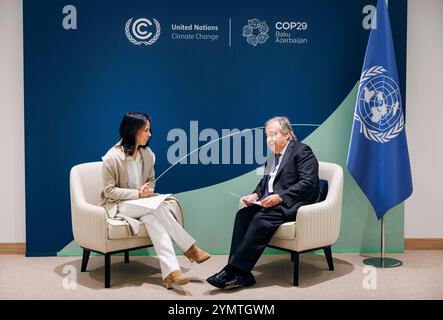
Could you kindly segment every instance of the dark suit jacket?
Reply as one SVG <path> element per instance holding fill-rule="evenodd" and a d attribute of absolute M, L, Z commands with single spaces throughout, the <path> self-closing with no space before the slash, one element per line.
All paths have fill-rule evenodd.
<path fill-rule="evenodd" d="M 282 211 L 289 220 L 295 220 L 297 212 L 299 207 L 317 202 L 319 198 L 319 165 L 317 160 L 310 147 L 302 143 L 295 141 L 291 141 L 288 146 L 282 159 L 273 185 L 274 194 L 279 194 L 283 201 L 282 203 L 270 209 Z M 269 175 L 265 175 L 257 186 L 254 192 L 258 194 L 260 198 L 265 194 L 265 187 L 266 189 Z M 272 165 L 272 161 L 268 161 L 265 169 L 265 173 L 268 166 Z"/>

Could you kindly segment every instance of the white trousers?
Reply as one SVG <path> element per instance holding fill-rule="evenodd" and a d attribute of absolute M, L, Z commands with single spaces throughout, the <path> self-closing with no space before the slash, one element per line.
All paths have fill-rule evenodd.
<path fill-rule="evenodd" d="M 154 210 L 144 208 L 126 203 L 123 201 L 118 204 L 118 211 L 127 216 L 138 219 L 144 224 L 151 239 L 155 250 L 160 261 L 160 264 L 163 280 L 173 271 L 181 270 L 174 250 L 172 239 L 180 250 L 186 252 L 196 242 L 184 229 L 176 220 L 172 213 L 164 203 L 160 204 L 158 208 Z"/>

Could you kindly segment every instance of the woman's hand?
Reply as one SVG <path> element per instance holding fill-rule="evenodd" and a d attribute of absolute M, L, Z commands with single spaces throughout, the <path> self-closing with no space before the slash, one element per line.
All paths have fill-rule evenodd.
<path fill-rule="evenodd" d="M 139 192 L 139 198 L 144 198 L 151 197 L 154 193 L 154 189 L 151 189 L 151 188 L 149 184 L 150 183 L 146 183 L 140 187 Z"/>

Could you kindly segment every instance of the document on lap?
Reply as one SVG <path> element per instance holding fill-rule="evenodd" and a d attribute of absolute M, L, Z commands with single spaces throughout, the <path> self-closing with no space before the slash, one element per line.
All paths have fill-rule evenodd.
<path fill-rule="evenodd" d="M 125 202 L 128 204 L 135 205 L 146 208 L 151 209 L 155 209 L 167 198 L 173 194 L 161 194 L 163 195 L 159 195 L 146 198 L 142 198 L 135 200 L 129 200 Z"/>
<path fill-rule="evenodd" d="M 261 201 L 250 202 L 245 200 L 244 202 L 251 204 L 255 204 L 261 206 Z"/>
<path fill-rule="evenodd" d="M 261 206 L 261 201 L 257 201 L 253 202 L 246 201 L 244 198 L 243 202 L 249 204 L 253 204 Z M 237 194 L 236 194 L 232 192 L 230 192 L 230 194 L 239 198 L 243 198 Z"/>

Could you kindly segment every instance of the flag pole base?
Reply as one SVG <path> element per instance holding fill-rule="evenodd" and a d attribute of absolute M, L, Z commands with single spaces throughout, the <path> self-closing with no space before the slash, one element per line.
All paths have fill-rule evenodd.
<path fill-rule="evenodd" d="M 395 259 L 391 258 L 371 257 L 373 258 L 368 258 L 363 260 L 363 264 L 373 266 L 379 268 L 393 268 L 401 266 L 403 264 L 402 261 Z"/>

